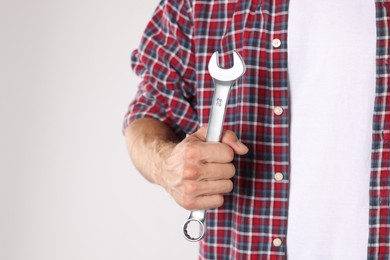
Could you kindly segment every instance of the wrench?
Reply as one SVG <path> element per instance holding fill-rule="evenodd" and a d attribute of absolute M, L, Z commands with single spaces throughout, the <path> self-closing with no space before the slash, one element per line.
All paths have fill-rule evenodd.
<path fill-rule="evenodd" d="M 234 64 L 232 68 L 226 69 L 220 67 L 219 65 L 218 52 L 213 53 L 208 65 L 208 69 L 215 86 L 215 90 L 209 119 L 208 130 L 206 136 L 206 142 L 220 142 L 222 133 L 226 107 L 228 102 L 229 93 L 231 88 L 240 77 L 245 73 L 246 67 L 244 61 L 237 51 L 233 51 L 233 60 Z M 191 242 L 195 242 L 199 241 L 204 237 L 206 230 L 205 222 L 206 220 L 206 210 L 193 210 L 190 214 L 187 220 L 183 226 L 183 232 L 186 239 Z M 193 238 L 188 231 L 188 225 L 192 222 L 199 223 L 200 229 L 199 236 Z"/>

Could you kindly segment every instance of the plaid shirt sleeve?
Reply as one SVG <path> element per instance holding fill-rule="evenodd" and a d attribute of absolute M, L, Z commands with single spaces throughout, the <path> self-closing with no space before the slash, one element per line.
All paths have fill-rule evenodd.
<path fill-rule="evenodd" d="M 130 105 L 124 119 L 123 130 L 129 125 L 129 123 L 139 118 L 148 117 L 154 118 L 167 124 L 180 137 L 193 132 L 198 128 L 196 112 L 194 108 L 196 105 L 194 84 L 195 78 L 192 22 L 191 11 L 191 6 L 185 1 L 166 1 L 162 0 L 157 8 L 143 35 L 139 49 L 133 51 L 131 58 L 131 66 L 135 73 L 142 78 L 136 97 Z"/>

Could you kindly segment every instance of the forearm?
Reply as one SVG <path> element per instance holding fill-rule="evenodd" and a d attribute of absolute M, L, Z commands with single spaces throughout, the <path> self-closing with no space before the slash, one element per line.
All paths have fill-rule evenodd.
<path fill-rule="evenodd" d="M 138 171 L 148 180 L 153 183 L 161 185 L 162 183 L 161 177 L 162 173 L 163 162 L 166 157 L 172 150 L 179 141 L 179 140 L 172 130 L 165 124 L 157 120 L 150 118 L 142 118 L 134 121 L 125 129 L 125 137 L 129 155 Z"/>

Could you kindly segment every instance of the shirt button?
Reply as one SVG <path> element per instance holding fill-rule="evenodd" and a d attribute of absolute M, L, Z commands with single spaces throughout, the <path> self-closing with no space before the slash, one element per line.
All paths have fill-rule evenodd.
<path fill-rule="evenodd" d="M 275 38 L 274 40 L 273 38 L 272 44 L 274 48 L 277 48 L 281 46 L 281 40 L 277 38 Z"/>
<path fill-rule="evenodd" d="M 274 113 L 279 116 L 280 115 L 284 114 L 283 113 L 283 108 L 279 106 L 278 106 L 274 108 Z"/>
<path fill-rule="evenodd" d="M 279 172 L 277 172 L 274 177 L 275 177 L 275 180 L 278 181 L 282 181 L 284 178 L 283 174 Z"/>
<path fill-rule="evenodd" d="M 282 244 L 282 240 L 278 238 L 277 238 L 273 240 L 273 245 L 276 247 L 280 247 Z"/>

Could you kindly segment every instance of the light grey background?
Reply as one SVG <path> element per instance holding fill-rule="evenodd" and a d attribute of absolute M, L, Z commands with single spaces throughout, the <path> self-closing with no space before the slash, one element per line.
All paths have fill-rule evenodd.
<path fill-rule="evenodd" d="M 75 0 L 60 1 L 56 0 L 0 0 L 0 195 L 0 259 L 13 260 L 108 259 L 197 259 L 197 245 L 184 240 L 181 233 L 181 226 L 189 213 L 181 208 L 159 187 L 148 183 L 131 166 L 121 132 L 121 121 L 128 104 L 134 95 L 139 79 L 131 72 L 129 59 L 131 50 L 137 47 L 143 30 L 158 1 L 113 0 L 109 1 Z"/>

